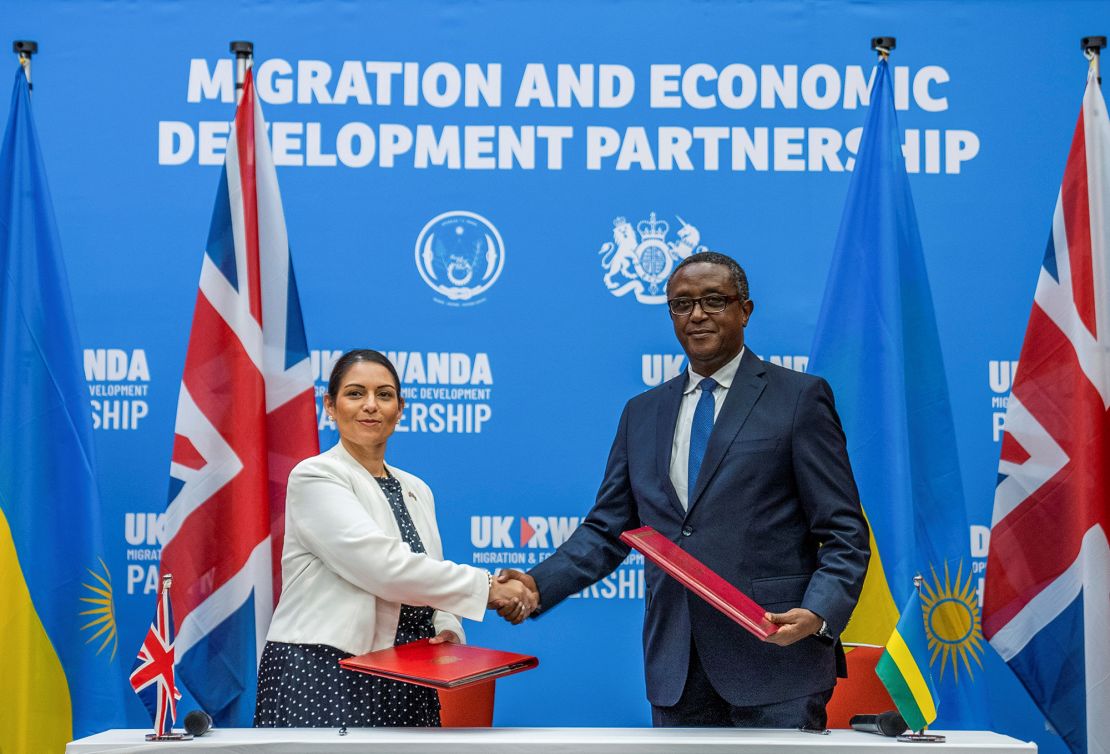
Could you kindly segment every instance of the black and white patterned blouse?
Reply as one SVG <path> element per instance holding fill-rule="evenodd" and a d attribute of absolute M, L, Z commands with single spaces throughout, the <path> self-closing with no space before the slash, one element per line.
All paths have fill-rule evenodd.
<path fill-rule="evenodd" d="M 328 645 L 266 642 L 259 670 L 257 703 L 254 721 L 255 727 L 373 727 L 399 726 L 438 727 L 440 707 L 437 692 L 433 689 L 340 669 L 338 661 L 351 655 Z M 402 540 L 416 553 L 424 553 L 425 549 L 404 501 L 401 484 L 390 474 L 385 478 L 375 477 L 389 503 L 400 530 Z M 401 605 L 394 646 L 434 636 L 433 607 Z"/>

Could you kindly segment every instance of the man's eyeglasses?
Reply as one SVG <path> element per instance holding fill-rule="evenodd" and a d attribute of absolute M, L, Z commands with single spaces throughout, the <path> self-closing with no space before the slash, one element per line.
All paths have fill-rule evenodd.
<path fill-rule="evenodd" d="M 699 304 L 705 314 L 713 314 L 721 312 L 733 301 L 741 301 L 740 296 L 719 294 L 711 294 L 698 298 L 682 297 L 666 300 L 672 316 L 689 316 L 693 311 L 695 306 Z"/>

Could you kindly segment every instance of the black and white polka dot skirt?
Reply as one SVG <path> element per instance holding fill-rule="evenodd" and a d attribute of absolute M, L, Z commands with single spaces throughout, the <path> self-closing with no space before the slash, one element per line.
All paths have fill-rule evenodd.
<path fill-rule="evenodd" d="M 395 726 L 440 727 L 440 707 L 437 693 L 434 689 L 341 669 L 338 660 L 352 656 L 331 646 L 266 642 L 259 669 L 257 701 L 254 727 L 382 727 Z"/>

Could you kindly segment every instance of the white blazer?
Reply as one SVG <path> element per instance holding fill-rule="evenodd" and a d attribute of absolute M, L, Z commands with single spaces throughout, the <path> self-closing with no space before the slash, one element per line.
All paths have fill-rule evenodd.
<path fill-rule="evenodd" d="M 422 480 L 390 465 L 389 472 L 399 480 L 406 505 L 427 553 L 416 554 L 402 541 L 398 525 L 384 493 L 371 474 L 338 443 L 330 450 L 301 462 L 292 471 L 288 481 L 282 566 L 283 589 L 266 638 L 270 641 L 329 645 L 354 655 L 393 646 L 401 604 L 436 607 L 434 620 L 436 631 L 452 630 L 465 640 L 458 616 L 480 621 L 485 617 L 489 578 L 486 570 L 443 560 L 432 492 Z"/>

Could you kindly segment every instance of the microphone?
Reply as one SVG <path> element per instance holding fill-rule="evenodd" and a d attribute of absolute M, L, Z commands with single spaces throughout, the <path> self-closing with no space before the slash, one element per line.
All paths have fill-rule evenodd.
<path fill-rule="evenodd" d="M 186 732 L 196 737 L 201 736 L 209 732 L 212 726 L 212 717 L 202 710 L 195 710 L 190 712 L 185 716 L 184 725 Z"/>
<path fill-rule="evenodd" d="M 850 727 L 855 730 L 891 737 L 897 737 L 906 731 L 908 727 L 904 719 L 897 711 L 892 710 L 878 714 L 858 714 L 850 717 Z"/>

